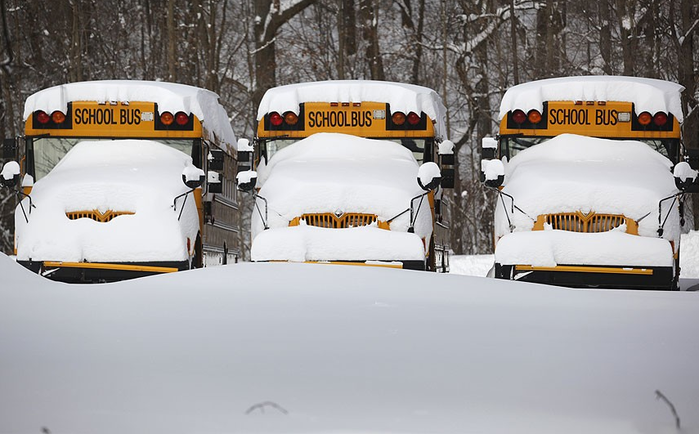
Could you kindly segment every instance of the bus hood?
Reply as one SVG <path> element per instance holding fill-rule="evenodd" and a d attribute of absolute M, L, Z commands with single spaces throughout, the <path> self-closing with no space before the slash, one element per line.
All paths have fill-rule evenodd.
<path fill-rule="evenodd" d="M 186 238 L 190 238 L 193 246 L 199 227 L 198 215 L 195 203 L 190 194 L 185 204 L 181 197 L 173 209 L 173 198 L 188 190 L 182 181 L 182 170 L 193 163 L 191 158 L 179 151 L 157 142 L 142 140 L 82 141 L 72 148 L 49 174 L 36 182 L 31 193 L 33 207 L 30 212 L 29 199 L 25 198 L 15 212 L 17 256 L 21 260 L 42 260 L 80 262 L 120 262 L 181 261 L 187 258 Z M 178 216 L 183 204 L 185 208 L 179 221 Z M 27 214 L 26 220 L 22 208 Z"/>
<path fill-rule="evenodd" d="M 516 231 L 527 231 L 532 229 L 534 221 L 539 215 L 580 211 L 624 215 L 639 222 L 639 235 L 656 237 L 658 226 L 658 208 L 660 200 L 677 193 L 671 169 L 672 162 L 642 142 L 608 140 L 565 134 L 519 152 L 505 167 L 505 180 L 503 192 L 514 197 L 514 203 L 518 209 L 512 209 L 510 198 L 503 197 L 505 204 L 498 200 L 495 232 L 498 237 L 510 232 L 508 216 Z M 670 214 L 665 227 L 665 233 L 672 239 L 679 236 L 679 226 L 676 206 L 671 207 L 671 200 L 663 203 L 663 219 L 669 210 Z"/>
<path fill-rule="evenodd" d="M 410 206 L 411 199 L 424 193 L 417 183 L 418 164 L 411 152 L 399 144 L 391 141 L 365 139 L 342 134 L 321 133 L 302 140 L 283 149 L 275 154 L 268 165 L 258 170 L 260 195 L 268 200 L 269 218 L 268 226 L 272 228 L 287 227 L 291 220 L 305 213 L 353 213 L 376 214 L 379 221 L 386 221 L 406 211 Z M 428 237 L 432 230 L 432 220 L 430 207 L 425 196 L 416 220 L 415 231 L 421 237 Z M 391 221 L 391 230 L 406 231 L 409 225 L 409 211 Z M 254 213 L 252 224 L 253 237 L 262 231 L 263 226 L 258 213 Z M 264 203 L 257 201 L 260 208 L 264 207 Z M 415 200 L 416 209 L 420 200 Z"/>

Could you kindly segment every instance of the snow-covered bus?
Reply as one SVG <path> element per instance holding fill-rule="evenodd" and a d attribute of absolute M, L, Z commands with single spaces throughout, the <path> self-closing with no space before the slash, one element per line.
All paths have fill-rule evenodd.
<path fill-rule="evenodd" d="M 235 261 L 239 254 L 239 212 L 234 181 L 236 166 L 236 139 L 225 110 L 219 103 L 215 93 L 199 88 L 172 83 L 137 81 L 97 81 L 65 84 L 38 91 L 27 99 L 24 112 L 25 132 L 23 137 L 5 143 L 5 157 L 14 156 L 18 160 L 5 163 L 2 182 L 15 190 L 20 200 L 15 215 L 15 254 L 22 265 L 49 278 L 71 282 L 110 281 Z"/>
<path fill-rule="evenodd" d="M 688 163 L 682 144 L 680 127 L 683 117 L 680 102 L 682 86 L 669 82 L 644 78 L 593 76 L 548 79 L 514 86 L 505 93 L 500 108 L 500 130 L 497 138 L 483 140 L 482 178 L 487 185 L 498 190 L 494 227 L 495 255 L 494 276 L 500 278 L 581 287 L 677 289 L 679 274 L 680 234 L 684 219 L 685 194 L 695 189 L 696 173 Z"/>
<path fill-rule="evenodd" d="M 440 98 L 433 90 L 418 86 L 388 82 L 366 81 L 325 81 L 282 86 L 268 90 L 260 103 L 252 166 L 257 176 L 257 210 L 253 213 L 251 258 L 255 261 L 325 262 L 380 265 L 414 269 L 445 271 L 448 267 L 446 222 L 442 219 L 441 200 L 443 189 L 453 187 L 453 144 L 444 138 L 446 112 Z M 422 185 L 417 183 L 419 167 Z M 433 188 L 421 188 L 431 183 Z"/>

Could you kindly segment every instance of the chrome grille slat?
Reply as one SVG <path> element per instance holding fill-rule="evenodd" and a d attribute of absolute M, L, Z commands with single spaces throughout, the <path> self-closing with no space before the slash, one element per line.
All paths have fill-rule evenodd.
<path fill-rule="evenodd" d="M 336 229 L 343 229 L 353 227 L 367 226 L 372 224 L 377 221 L 377 216 L 372 214 L 347 213 L 340 216 L 339 217 L 330 213 L 322 213 L 318 214 L 304 214 L 299 218 L 305 221 L 306 225 L 316 227 Z"/>
<path fill-rule="evenodd" d="M 104 213 L 102 213 L 96 210 L 90 211 L 76 211 L 66 212 L 67 218 L 71 220 L 77 220 L 83 218 L 87 218 L 97 222 L 106 223 L 111 221 L 115 218 L 124 215 L 133 215 L 135 212 L 123 211 L 113 211 L 109 210 Z"/>
<path fill-rule="evenodd" d="M 601 214 L 596 214 L 592 213 L 587 215 L 579 213 L 569 213 L 551 214 L 545 215 L 545 222 L 552 227 L 552 229 L 584 233 L 597 233 L 606 232 L 618 227 L 625 223 L 626 219 L 624 215 Z"/>

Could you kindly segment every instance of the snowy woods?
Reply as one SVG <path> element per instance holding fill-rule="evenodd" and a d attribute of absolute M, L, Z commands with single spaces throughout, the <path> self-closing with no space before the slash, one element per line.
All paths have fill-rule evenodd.
<path fill-rule="evenodd" d="M 109 79 L 138 79 L 172 81 L 206 88 L 219 94 L 238 137 L 253 137 L 257 106 L 265 90 L 273 86 L 297 82 L 333 79 L 372 79 L 413 83 L 435 89 L 448 107 L 448 137 L 456 144 L 458 168 L 454 193 L 448 200 L 448 219 L 452 229 L 451 247 L 457 254 L 491 253 L 494 198 L 478 182 L 480 138 L 496 132 L 499 101 L 506 89 L 512 85 L 546 77 L 597 74 L 640 76 L 674 81 L 686 87 L 683 99 L 685 144 L 698 148 L 699 114 L 699 5 L 695 0 L 602 0 L 595 2 L 564 0 L 546 2 L 513 0 L 153 0 L 61 0 L 42 2 L 34 0 L 0 0 L 2 23 L 0 54 L 0 128 L 5 138 L 23 134 L 23 100 L 40 89 L 67 82 Z M 12 253 L 14 198 L 0 191 L 0 250 Z"/>

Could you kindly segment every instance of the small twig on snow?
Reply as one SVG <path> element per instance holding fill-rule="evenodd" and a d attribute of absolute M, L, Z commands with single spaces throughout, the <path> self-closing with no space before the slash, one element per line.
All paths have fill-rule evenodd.
<path fill-rule="evenodd" d="M 257 409 L 260 409 L 260 412 L 264 414 L 265 413 L 264 408 L 267 406 L 269 406 L 276 409 L 283 414 L 288 414 L 288 411 L 279 405 L 274 402 L 270 401 L 266 401 L 254 405 L 249 408 L 245 413 L 246 415 L 251 413 L 252 412 Z"/>
<path fill-rule="evenodd" d="M 655 393 L 656 395 L 656 399 L 661 399 L 668 405 L 672 412 L 675 418 L 676 423 L 676 427 L 679 431 L 680 427 L 680 419 L 674 405 L 672 403 L 663 393 L 656 389 Z"/>

